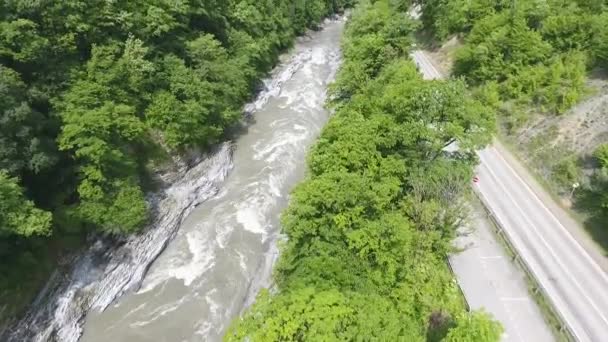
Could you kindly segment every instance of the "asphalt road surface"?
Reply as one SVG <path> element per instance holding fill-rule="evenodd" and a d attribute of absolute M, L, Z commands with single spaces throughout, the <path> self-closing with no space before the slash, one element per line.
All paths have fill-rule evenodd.
<path fill-rule="evenodd" d="M 506 253 L 504 247 L 498 242 L 492 226 L 487 217 L 486 211 L 478 203 L 471 211 L 468 226 L 462 227 L 459 232 L 459 236 L 455 240 L 455 245 L 463 251 L 449 256 L 451 266 L 470 307 L 477 310 L 482 308 L 493 315 L 503 326 L 505 331 L 502 337 L 503 342 L 550 342 L 555 340 L 536 303 L 530 294 L 523 271 L 514 264 L 511 257 Z"/>
<path fill-rule="evenodd" d="M 498 143 L 479 152 L 480 164 L 476 170 L 480 181 L 474 185 L 486 206 L 493 214 L 513 244 L 519 255 L 529 267 L 575 338 L 580 341 L 608 341 L 608 277 L 598 262 L 598 252 L 583 248 L 573 223 L 532 180 L 530 176 Z M 412 55 L 426 79 L 441 78 L 440 73 L 433 67 L 432 63 L 422 51 L 416 51 Z"/>

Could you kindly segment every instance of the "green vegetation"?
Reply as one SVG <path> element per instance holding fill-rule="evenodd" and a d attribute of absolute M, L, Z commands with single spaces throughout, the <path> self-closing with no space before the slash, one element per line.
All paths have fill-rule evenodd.
<path fill-rule="evenodd" d="M 590 216 L 589 222 L 591 226 L 603 230 L 597 234 L 608 234 L 606 231 L 606 222 L 608 222 L 608 143 L 599 146 L 594 152 L 593 160 L 595 167 L 588 186 L 578 193 L 577 201 L 577 205 L 582 210 L 588 213 Z"/>
<path fill-rule="evenodd" d="M 287 237 L 274 273 L 275 288 L 261 293 L 252 307 L 232 325 L 225 337 L 226 341 L 498 341 L 502 331 L 501 327 L 483 312 L 467 312 L 455 282 L 446 264 L 445 255 L 451 251 L 451 241 L 464 215 L 460 198 L 467 191 L 476 159 L 473 151 L 488 143 L 495 125 L 493 111 L 470 97 L 463 81 L 423 81 L 408 54 L 412 34 L 418 26 L 406 14 L 408 2 L 381 0 L 371 3 L 362 1 L 348 22 L 343 43 L 344 63 L 332 88 L 330 104 L 335 112 L 309 156 L 309 177 L 294 190 L 289 207 L 282 215 L 282 228 Z M 448 153 L 443 149 L 455 141 L 459 147 L 458 152 Z"/>
<path fill-rule="evenodd" d="M 605 66 L 608 53 L 608 46 L 603 38 L 608 36 L 608 13 L 603 2 L 553 0 L 547 1 L 521 0 L 515 1 L 469 0 L 421 0 L 424 26 L 434 33 L 437 38 L 444 39 L 451 34 L 464 34 L 465 45 L 457 53 L 453 74 L 465 77 L 470 84 L 486 87 L 497 83 L 495 90 L 503 101 L 512 101 L 519 105 L 530 106 L 550 114 L 562 114 L 584 95 L 584 82 L 587 69 L 594 66 Z"/>
<path fill-rule="evenodd" d="M 0 236 L 17 235 L 28 237 L 34 235 L 49 235 L 51 226 L 51 214 L 35 207 L 33 203 L 25 198 L 15 178 L 9 178 L 5 172 L 0 172 Z"/>
<path fill-rule="evenodd" d="M 80 246 L 85 233 L 92 231 L 113 234 L 136 233 L 148 220 L 148 210 L 144 195 L 150 184 L 150 172 L 168 160 L 167 156 L 187 150 L 207 148 L 224 138 L 228 129 L 238 123 L 242 106 L 254 93 L 262 76 L 276 63 L 279 53 L 289 47 L 296 35 L 316 26 L 321 19 L 350 5 L 351 0 L 209 0 L 177 1 L 159 0 L 143 1 L 68 0 L 64 1 L 3 1 L 0 5 L 0 273 L 0 322 L 14 315 L 36 290 L 64 250 Z"/>
<path fill-rule="evenodd" d="M 565 113 L 587 94 L 586 84 L 588 71 L 599 68 L 606 70 L 608 66 L 608 3 L 604 0 L 550 0 L 546 1 L 526 0 L 420 0 L 425 28 L 441 41 L 454 33 L 464 38 L 464 44 L 455 57 L 454 74 L 465 78 L 469 84 L 477 87 L 476 91 L 486 104 L 498 109 L 509 140 L 517 140 L 516 135 L 529 129 L 539 121 L 529 122 L 534 113 L 540 113 L 548 117 Z M 548 137 L 556 135 L 555 127 L 549 126 L 528 143 L 517 141 L 533 168 L 538 170 L 551 187 L 567 201 L 573 199 L 575 208 L 587 213 L 587 224 L 597 241 L 608 247 L 608 236 L 605 231 L 608 213 L 605 201 L 608 191 L 606 184 L 606 168 L 601 156 L 603 147 L 599 147 L 594 158 L 589 150 L 596 146 L 586 146 L 584 150 L 574 150 L 565 144 L 550 145 Z M 572 196 L 575 182 L 583 185 Z M 562 136 L 563 140 L 568 140 L 570 136 Z M 573 135 L 572 129 L 565 135 Z"/>

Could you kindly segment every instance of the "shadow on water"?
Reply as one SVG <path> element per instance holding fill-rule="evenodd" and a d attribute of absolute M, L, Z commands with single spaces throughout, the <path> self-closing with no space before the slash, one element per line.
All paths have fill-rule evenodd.
<path fill-rule="evenodd" d="M 225 139 L 229 141 L 236 141 L 240 137 L 248 134 L 249 130 L 251 126 L 256 124 L 257 121 L 255 117 L 252 113 L 245 112 L 241 120 L 236 124 L 227 129 L 225 135 Z"/>

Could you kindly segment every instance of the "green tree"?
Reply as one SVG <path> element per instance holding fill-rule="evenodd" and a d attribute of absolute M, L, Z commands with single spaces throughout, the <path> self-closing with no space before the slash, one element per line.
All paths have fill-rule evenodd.
<path fill-rule="evenodd" d="M 5 171 L 0 171 L 0 238 L 10 235 L 17 235 L 27 237 L 38 235 L 49 235 L 51 232 L 51 213 L 39 209 L 35 207 L 34 203 L 26 199 L 22 191 L 15 178 L 10 178 Z"/>
<path fill-rule="evenodd" d="M 597 64 L 598 64 L 605 69 L 608 68 L 608 14 L 605 10 L 602 13 L 596 16 L 593 22 L 592 37 L 592 42 L 588 45 L 590 45 L 591 54 Z"/>
<path fill-rule="evenodd" d="M 100 227 L 104 231 L 115 233 L 122 231 L 128 232 L 140 228 L 146 217 L 146 207 L 137 177 L 137 163 L 135 153 L 138 144 L 143 138 L 145 127 L 137 112 L 137 106 L 140 99 L 128 95 L 142 93 L 146 76 L 152 69 L 152 65 L 144 59 L 145 50 L 138 41 L 128 40 L 120 56 L 116 46 L 96 47 L 85 74 L 66 94 L 61 105 L 61 113 L 64 124 L 60 138 L 60 148 L 73 151 L 80 165 L 81 180 L 77 188 L 81 203 L 75 207 L 77 216 Z"/>
<path fill-rule="evenodd" d="M 463 76 L 468 80 L 476 84 L 486 81 L 493 80 L 503 81 L 507 77 L 518 72 L 521 67 L 540 63 L 548 57 L 552 49 L 551 45 L 544 41 L 538 32 L 529 28 L 521 15 L 511 19 L 507 11 L 483 18 L 475 25 L 466 39 L 466 44 L 457 54 L 454 67 L 455 74 Z"/>
<path fill-rule="evenodd" d="M 499 341 L 503 330 L 501 326 L 496 321 L 492 320 L 490 316 L 484 312 L 474 312 L 460 315 L 456 320 L 456 327 L 450 329 L 444 341 L 449 342 L 486 342 Z"/>
<path fill-rule="evenodd" d="M 499 8 L 500 1 L 490 0 L 448 0 L 421 0 L 422 20 L 426 28 L 430 29 L 437 38 L 444 39 L 450 34 L 469 31 L 477 21 L 484 17 L 495 13 L 496 8 Z"/>
<path fill-rule="evenodd" d="M 12 21 L 4 21 L 0 22 L 0 57 L 9 58 L 14 61 L 19 62 L 28 62 L 42 58 L 49 46 L 48 40 L 38 34 L 36 23 L 26 19 L 19 19 Z"/>
<path fill-rule="evenodd" d="M 247 314 L 243 320 L 245 324 L 238 330 L 233 327 L 225 336 L 225 341 L 341 341 L 364 340 L 387 340 L 395 341 L 407 339 L 409 341 L 424 341 L 414 323 L 406 317 L 401 316 L 387 300 L 378 296 L 365 297 L 360 295 L 349 293 L 344 294 L 334 290 L 320 291 L 310 288 L 305 288 L 272 296 L 264 291 L 258 298 L 255 308 Z"/>
<path fill-rule="evenodd" d="M 53 269 L 58 256 L 82 243 L 84 234 L 91 230 L 114 234 L 135 232 L 146 223 L 148 212 L 144 194 L 154 182 L 155 172 L 169 168 L 167 154 L 207 148 L 224 138 L 228 130 L 240 120 L 242 107 L 259 88 L 261 80 L 278 61 L 279 55 L 293 43 L 295 34 L 318 26 L 323 17 L 352 4 L 351 0 L 196 0 L 188 1 L 154 0 L 110 1 L 102 0 L 68 0 L 64 1 L 0 1 L 0 168 L 14 184 L 18 184 L 23 207 L 36 204 L 45 214 L 41 214 L 34 208 L 21 211 L 24 223 L 29 216 L 32 224 L 23 224 L 23 233 L 43 229 L 33 220 L 53 214 L 53 235 L 0 233 L 0 300 L 24 301 L 0 313 L 0 326 L 8 317 L 19 316 L 19 310 Z"/>
<path fill-rule="evenodd" d="M 541 34 L 544 40 L 549 42 L 556 50 L 565 52 L 572 50 L 585 50 L 589 49 L 588 44 L 592 43 L 594 34 L 592 21 L 595 19 L 591 16 L 583 15 L 578 11 L 572 9 L 569 11 L 562 11 L 546 18 L 542 22 Z"/>
<path fill-rule="evenodd" d="M 388 26 L 399 21 L 407 7 L 396 1 L 363 2 L 350 19 L 344 40 L 344 62 L 331 93 L 331 104 L 335 112 L 308 156 L 310 176 L 292 192 L 290 204 L 282 216 L 282 228 L 287 237 L 274 273 L 276 287 L 269 293 L 264 291 L 243 317 L 235 322 L 225 337 L 227 341 L 304 340 L 335 341 L 368 340 L 423 341 L 428 336 L 446 336 L 446 326 L 429 324 L 429 318 L 438 311 L 450 319 L 465 314 L 462 298 L 445 262 L 445 255 L 451 248 L 451 240 L 462 216 L 459 199 L 468 188 L 474 162 L 471 152 L 489 141 L 493 128 L 493 113 L 471 97 L 463 81 L 423 81 L 408 56 L 409 46 L 399 47 L 403 42 L 410 42 L 413 25 L 391 30 Z M 454 142 L 458 142 L 459 150 L 445 149 Z M 481 326 L 478 335 L 487 334 Z"/>
<path fill-rule="evenodd" d="M 42 114 L 31 107 L 26 86 L 15 71 L 0 65 L 0 123 L 0 168 L 6 170 L 13 176 L 23 176 L 30 173 L 37 173 L 45 171 L 54 166 L 57 161 L 57 151 L 53 137 L 54 130 L 53 123 Z"/>
<path fill-rule="evenodd" d="M 502 86 L 503 95 L 507 98 L 517 99 L 523 103 L 527 102 L 537 106 L 546 113 L 562 114 L 574 105 L 583 97 L 586 88 L 585 83 L 587 58 L 583 52 L 575 51 L 557 56 L 548 60 L 545 65 L 533 65 L 521 68 L 517 74 L 509 75 L 507 79 Z"/>

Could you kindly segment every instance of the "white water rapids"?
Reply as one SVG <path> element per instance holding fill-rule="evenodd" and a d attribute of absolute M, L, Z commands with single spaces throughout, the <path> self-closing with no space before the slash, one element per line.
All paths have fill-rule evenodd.
<path fill-rule="evenodd" d="M 57 272 L 23 319 L 13 326 L 5 337 L 9 341 L 155 341 L 218 341 L 233 318 L 252 302 L 260 288 L 269 285 L 272 264 L 278 254 L 276 243 L 279 236 L 279 213 L 286 207 L 289 192 L 305 173 L 305 155 L 329 116 L 324 104 L 327 86 L 333 79 L 340 61 L 339 42 L 344 20 L 326 20 L 322 30 L 299 39 L 294 48 L 274 71 L 255 101 L 245 107 L 252 121 L 236 141 L 219 146 L 212 155 L 180 173 L 181 177 L 154 199 L 155 221 L 143 233 L 130 237 L 120 245 L 99 240 L 73 262 L 69 272 Z"/>

